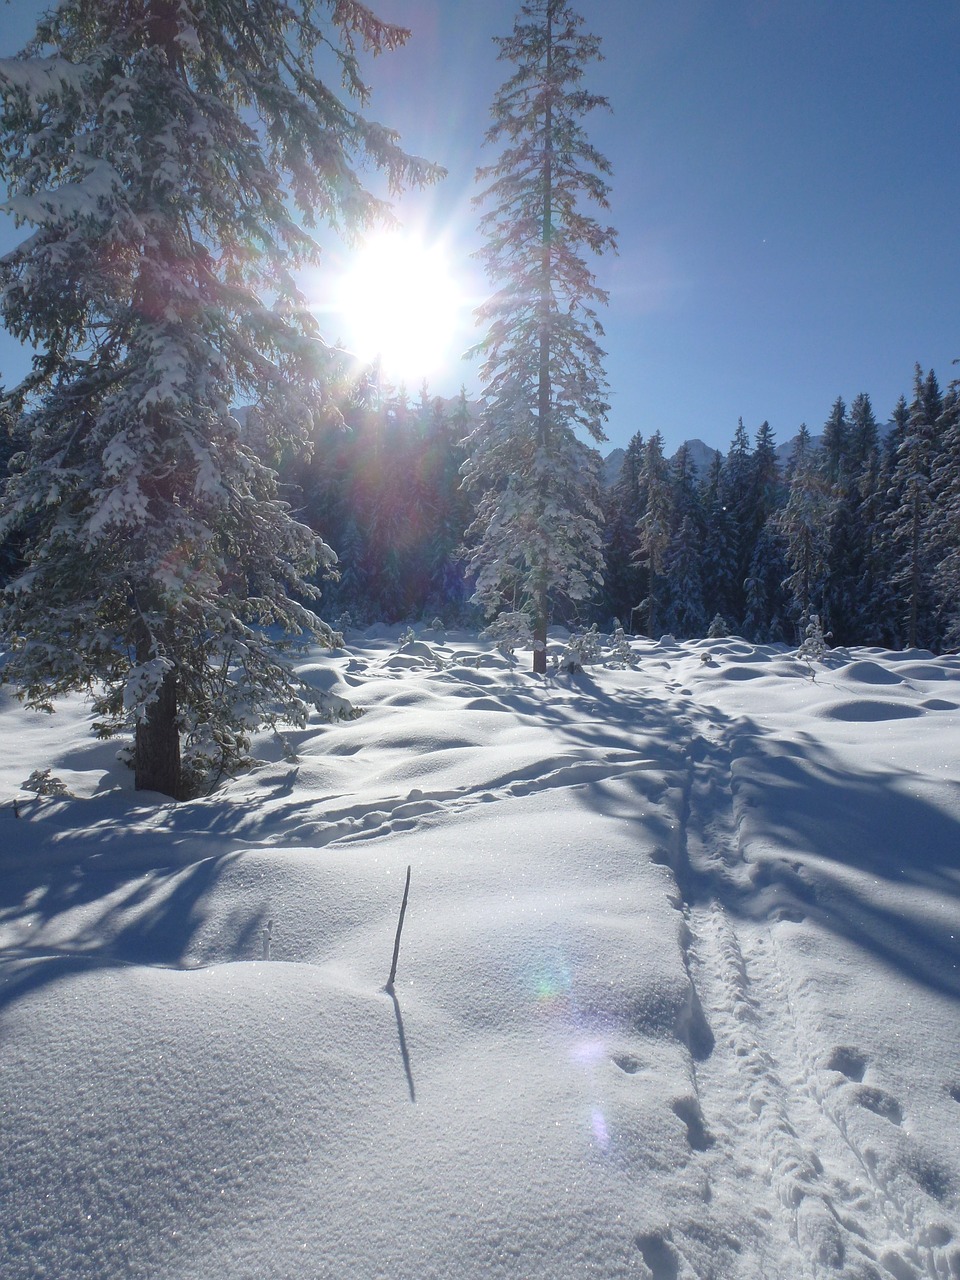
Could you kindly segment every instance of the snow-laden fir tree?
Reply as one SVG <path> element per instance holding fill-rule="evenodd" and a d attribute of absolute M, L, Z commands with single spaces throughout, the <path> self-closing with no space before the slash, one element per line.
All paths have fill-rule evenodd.
<path fill-rule="evenodd" d="M 732 535 L 732 596 L 727 617 L 736 618 L 738 626 L 745 613 L 745 582 L 749 572 L 756 532 L 754 525 L 753 461 L 749 436 L 740 417 L 730 448 L 723 462 L 720 491 L 729 522 L 729 528 Z"/>
<path fill-rule="evenodd" d="M 658 430 L 647 442 L 642 473 L 646 503 L 637 526 L 639 541 L 638 557 L 648 568 L 648 594 L 643 603 L 648 634 L 654 638 L 663 620 L 666 591 L 665 572 L 673 521 L 674 499 L 670 465 L 663 455 L 663 439 Z"/>
<path fill-rule="evenodd" d="M 857 602 L 855 635 L 859 644 L 891 645 L 894 639 L 891 633 L 895 611 L 892 605 L 893 591 L 888 560 L 889 546 L 883 521 L 889 484 L 883 470 L 883 460 L 878 428 L 869 398 L 860 394 L 851 407 L 851 451 L 859 544 L 855 598 Z"/>
<path fill-rule="evenodd" d="M 637 563 L 635 554 L 638 548 L 637 522 L 645 505 L 645 495 L 642 485 L 642 471 L 645 442 L 638 431 L 628 444 L 619 473 L 605 496 L 603 602 L 605 614 L 617 618 L 632 632 L 635 610 L 647 593 L 647 577 L 645 568 Z"/>
<path fill-rule="evenodd" d="M 7 588 L 1 624 L 10 655 L 3 674 L 37 707 L 70 690 L 90 690 L 104 734 L 134 725 L 136 786 L 179 796 L 188 788 L 182 744 L 197 770 L 230 768 L 244 757 L 251 729 L 283 719 L 302 723 L 316 696 L 297 681 L 271 638 L 280 633 L 332 643 L 333 634 L 308 607 L 319 595 L 310 578 L 335 564 L 335 555 L 279 498 L 275 476 L 250 446 L 251 438 L 307 441 L 316 424 L 335 412 L 336 355 L 321 340 L 292 274 L 319 257 L 309 229 L 318 220 L 348 232 L 377 220 L 387 209 L 358 178 L 359 164 L 381 168 L 393 189 L 437 176 L 432 167 L 403 153 L 393 132 L 363 118 L 368 93 L 357 58 L 362 47 L 377 52 L 401 45 L 409 34 L 353 0 L 243 0 L 64 0 L 40 21 L 35 38 L 19 57 L 0 62 L 2 177 L 10 193 L 6 208 L 33 232 L 2 261 L 2 317 L 9 330 L 39 350 L 24 387 L 27 445 L 6 488 L 2 533 L 24 530 L 26 568 Z M 232 411 L 236 404 L 252 405 L 245 431 Z"/>
<path fill-rule="evenodd" d="M 758 541 L 768 522 L 782 502 L 784 486 L 776 451 L 775 436 L 768 422 L 763 421 L 757 431 L 754 450 L 750 460 L 750 531 L 751 561 Z"/>
<path fill-rule="evenodd" d="M 790 599 L 785 584 L 789 576 L 789 567 L 786 560 L 784 540 L 779 531 L 777 516 L 775 511 L 762 529 L 756 541 L 749 571 L 745 582 L 746 606 L 743 628 L 745 636 L 754 643 L 778 643 L 787 639 L 789 629 L 786 624 L 789 611 Z"/>
<path fill-rule="evenodd" d="M 844 492 L 850 482 L 850 425 L 847 415 L 846 406 L 842 398 L 838 396 L 824 425 L 821 439 L 820 460 L 820 467 L 829 484 L 840 494 Z"/>
<path fill-rule="evenodd" d="M 702 636 L 707 629 L 708 621 L 703 602 L 702 583 L 702 566 L 705 522 L 696 471 L 688 445 L 684 443 L 680 446 L 670 464 L 672 475 L 671 538 L 664 566 L 666 613 L 662 620 L 669 633 L 681 638 Z"/>
<path fill-rule="evenodd" d="M 790 465 L 788 498 L 777 518 L 777 528 L 785 541 L 786 559 L 792 571 L 783 584 L 790 594 L 794 603 L 800 634 L 804 634 L 813 609 L 822 594 L 829 540 L 830 495 L 812 449 L 809 430 L 804 422 L 798 432 Z"/>
<path fill-rule="evenodd" d="M 487 332 L 475 350 L 482 355 L 483 402 L 481 422 L 469 438 L 464 482 L 478 494 L 477 515 L 467 535 L 472 548 L 469 570 L 476 575 L 475 598 L 491 616 L 504 609 L 529 616 L 534 640 L 534 671 L 546 671 L 546 632 L 553 603 L 588 599 L 599 585 L 602 562 L 599 497 L 599 455 L 576 435 L 578 427 L 599 442 L 608 408 L 596 306 L 607 301 L 584 257 L 615 246 L 615 233 L 588 213 L 590 205 L 607 208 L 609 163 L 587 139 L 582 117 L 608 103 L 582 86 L 586 67 L 599 57 L 599 39 L 582 31 L 582 20 L 565 0 L 524 0 L 511 35 L 497 39 L 500 58 L 516 68 L 495 96 L 487 143 L 504 145 L 498 160 L 477 173 L 485 188 L 477 201 L 488 208 L 479 225 L 485 241 L 479 255 L 496 292 L 477 312 Z"/>
<path fill-rule="evenodd" d="M 927 523 L 926 535 L 936 566 L 933 577 L 943 624 L 943 633 L 948 643 L 955 645 L 960 641 L 960 385 L 954 383 L 944 397 L 942 410 L 938 424 L 940 448 L 932 469 L 932 501 Z"/>
<path fill-rule="evenodd" d="M 879 429 L 870 398 L 866 393 L 859 393 L 851 405 L 849 425 L 849 447 L 848 452 L 852 482 L 860 487 L 862 497 L 867 475 L 874 474 L 879 463 Z"/>
<path fill-rule="evenodd" d="M 685 514 L 672 536 L 665 560 L 664 572 L 669 610 L 666 621 L 671 633 L 681 638 L 700 637 L 706 632 L 708 622 L 703 603 L 701 566 L 702 550 L 702 536 L 692 515 Z"/>
<path fill-rule="evenodd" d="M 705 516 L 704 548 L 701 567 L 705 606 L 708 616 L 720 615 L 736 628 L 740 626 L 740 615 L 735 612 L 735 579 L 736 533 L 731 515 L 724 502 L 723 485 L 723 455 L 717 451 L 712 461 L 702 490 L 702 504 Z"/>
<path fill-rule="evenodd" d="M 933 369 L 924 377 L 921 365 L 915 365 L 914 394 L 905 428 L 899 433 L 889 494 L 891 509 L 887 522 L 895 568 L 893 576 L 906 643 L 912 647 L 922 642 L 929 645 L 934 639 L 932 581 L 935 564 L 928 534 L 933 492 L 931 479 L 937 453 L 938 423 L 942 410 L 942 398 Z"/>

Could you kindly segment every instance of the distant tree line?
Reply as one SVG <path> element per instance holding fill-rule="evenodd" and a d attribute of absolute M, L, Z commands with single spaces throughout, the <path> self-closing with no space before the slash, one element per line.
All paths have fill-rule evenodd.
<path fill-rule="evenodd" d="M 939 650 L 960 640 L 960 400 L 955 386 L 942 394 L 936 375 L 916 367 L 912 401 L 900 397 L 889 423 L 880 426 L 867 394 L 835 402 L 816 442 L 803 424 L 784 467 L 769 423 L 762 423 L 752 442 L 741 420 L 726 456 L 717 452 L 705 473 L 696 470 L 687 444 L 668 460 L 660 433 L 631 438 L 619 472 L 603 497 L 604 584 L 588 603 L 561 602 L 557 615 L 572 625 L 619 621 L 629 630 L 694 639 L 721 625 L 755 642 L 796 642 L 814 612 L 837 645 L 922 646 Z M 465 439 L 477 412 L 464 395 L 452 402 L 431 397 L 425 384 L 416 400 L 389 387 L 359 396 L 347 415 L 347 429 L 329 426 L 310 458 L 287 458 L 280 463 L 283 491 L 300 518 L 320 531 L 340 556 L 339 579 L 324 585 L 325 614 L 332 619 L 346 611 L 353 622 L 432 620 L 481 624 L 462 542 L 475 510 L 460 481 Z"/>
<path fill-rule="evenodd" d="M 718 454 L 705 477 L 695 474 L 686 445 L 668 463 L 660 435 L 632 438 L 618 478 L 606 497 L 606 579 L 598 611 L 624 619 L 637 615 L 644 631 L 695 638 L 723 625 L 755 642 L 795 642 L 815 612 L 836 645 L 924 646 L 936 650 L 956 644 L 960 633 L 960 403 L 955 385 L 943 395 L 934 372 L 916 366 L 912 402 L 900 397 L 889 424 L 881 431 L 867 394 L 858 395 L 849 409 L 837 398 L 816 446 L 805 424 L 800 427 L 786 468 L 779 467 L 773 432 L 764 421 L 752 446 L 741 420 L 725 458 Z"/>

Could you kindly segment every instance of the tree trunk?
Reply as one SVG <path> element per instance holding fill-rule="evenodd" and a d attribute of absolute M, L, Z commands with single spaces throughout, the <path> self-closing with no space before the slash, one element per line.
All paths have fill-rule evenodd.
<path fill-rule="evenodd" d="M 175 670 L 169 672 L 160 687 L 158 698 L 147 710 L 146 720 L 137 724 L 135 731 L 135 789 L 154 791 L 177 799 L 181 798 L 181 766 L 179 732 L 177 724 L 177 679 Z"/>
<path fill-rule="evenodd" d="M 548 451 L 552 395 L 550 375 L 550 335 L 552 292 L 552 164 L 553 156 L 551 79 L 552 69 L 552 11 L 548 6 L 546 32 L 546 75 L 550 90 L 547 95 L 544 119 L 542 237 L 539 309 L 538 396 L 538 443 L 543 454 Z M 548 594 L 544 581 L 548 566 L 542 565 L 540 569 L 543 576 L 537 590 L 534 606 L 533 673 L 546 674 L 546 643 L 549 609 Z"/>
<path fill-rule="evenodd" d="M 533 673 L 538 674 L 545 674 L 547 669 L 546 648 L 548 617 L 548 606 L 546 589 L 542 588 L 538 593 L 535 605 L 535 612 L 533 634 Z"/>
<path fill-rule="evenodd" d="M 907 642 L 909 647 L 916 648 L 918 643 L 918 633 L 920 574 L 920 539 L 922 519 L 919 500 L 915 494 L 913 502 L 911 537 L 911 558 L 910 587 Z"/>

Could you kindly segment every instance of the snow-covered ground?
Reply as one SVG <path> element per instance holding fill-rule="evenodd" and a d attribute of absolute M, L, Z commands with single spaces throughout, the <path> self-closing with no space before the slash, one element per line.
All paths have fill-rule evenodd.
<path fill-rule="evenodd" d="M 349 650 L 306 664 L 316 680 L 369 709 L 362 719 L 292 734 L 297 761 L 264 739 L 262 766 L 200 801 L 178 805 L 135 794 L 110 745 L 93 740 L 84 703 L 68 701 L 52 719 L 26 712 L 6 693 L 0 708 L 0 1274 L 7 1280 L 375 1280 L 564 1280 L 960 1276 L 960 658 L 859 649 L 812 664 L 737 640 L 635 642 L 636 668 L 595 665 L 582 674 L 536 677 L 469 635 L 426 632 L 398 653 L 396 629 L 349 636 Z M 394 997 L 385 992 L 406 868 L 413 868 Z M 20 784 L 49 766 L 71 795 L 32 799 Z"/>

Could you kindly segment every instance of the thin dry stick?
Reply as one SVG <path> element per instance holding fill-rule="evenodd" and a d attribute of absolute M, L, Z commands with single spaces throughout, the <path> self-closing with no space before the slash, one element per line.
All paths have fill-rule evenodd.
<path fill-rule="evenodd" d="M 396 935 L 392 964 L 385 990 L 389 993 L 393 991 L 398 961 L 401 937 L 408 898 L 411 874 L 411 868 L 408 864 L 405 886 Z"/>

